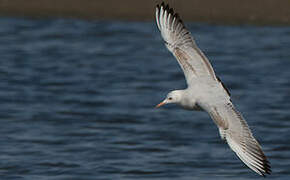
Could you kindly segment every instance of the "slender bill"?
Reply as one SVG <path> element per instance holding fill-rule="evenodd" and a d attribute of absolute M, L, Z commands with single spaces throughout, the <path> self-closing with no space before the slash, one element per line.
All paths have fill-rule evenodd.
<path fill-rule="evenodd" d="M 166 104 L 164 101 L 162 102 L 155 106 L 157 107 L 154 108 L 158 108 Z"/>

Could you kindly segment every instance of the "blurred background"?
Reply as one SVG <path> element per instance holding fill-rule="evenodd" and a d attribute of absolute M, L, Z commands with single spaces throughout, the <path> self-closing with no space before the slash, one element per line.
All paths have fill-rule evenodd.
<path fill-rule="evenodd" d="M 170 90 L 186 88 L 184 76 L 175 59 L 165 47 L 154 21 L 155 5 L 161 1 L 105 0 L 0 0 L 0 173 L 0 179 L 75 180 L 92 180 L 125 179 L 155 180 L 230 179 L 255 179 L 259 177 L 244 165 L 220 138 L 216 127 L 206 112 L 186 111 L 172 104 L 157 110 L 153 107 L 162 100 Z M 222 0 L 216 1 L 202 0 L 170 0 L 170 5 L 178 12 L 195 39 L 198 45 L 210 60 L 217 74 L 232 93 L 232 100 L 245 117 L 255 136 L 261 144 L 271 163 L 273 174 L 268 178 L 288 180 L 290 173 L 289 167 L 290 107 L 290 53 L 289 0 L 252 0 L 236 1 Z"/>
<path fill-rule="evenodd" d="M 115 0 L 0 0 L 0 14 L 6 16 L 16 16 L 45 17 L 67 17 L 76 18 L 99 19 L 110 19 L 133 20 L 146 20 L 151 21 L 154 15 L 155 7 L 161 0 L 148 0 L 144 1 L 128 0 L 117 1 Z M 177 11 L 181 13 L 184 20 L 229 24 L 237 24 L 241 23 L 250 24 L 260 24 L 290 25 L 290 13 L 289 9 L 290 5 L 290 1 L 286 0 L 245 0 L 241 1 L 237 0 L 221 0 L 217 1 L 207 0 L 167 0 Z"/>

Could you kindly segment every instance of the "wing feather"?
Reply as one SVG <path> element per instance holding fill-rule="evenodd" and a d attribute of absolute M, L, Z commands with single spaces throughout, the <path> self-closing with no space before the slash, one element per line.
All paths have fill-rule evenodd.
<path fill-rule="evenodd" d="M 252 134 L 250 129 L 247 123 L 239 112 L 235 109 L 234 105 L 230 102 L 220 105 L 216 105 L 213 107 L 209 106 L 205 107 L 205 108 L 219 128 L 223 130 L 221 135 L 227 142 L 230 147 L 243 162 L 251 169 L 257 173 L 263 176 L 271 173 L 271 169 L 270 164 L 262 150 L 260 145 L 257 141 Z"/>
<path fill-rule="evenodd" d="M 213 69 L 211 65 L 206 57 L 202 52 L 196 45 L 192 37 L 190 32 L 186 29 L 182 21 L 177 13 L 174 13 L 173 9 L 163 3 L 162 2 L 161 6 L 157 5 L 156 10 L 156 21 L 158 29 L 159 29 L 164 40 L 167 48 L 171 51 L 176 58 L 181 67 L 184 72 L 185 77 L 188 85 L 190 85 L 198 78 L 204 77 L 206 79 L 217 80 Z"/>

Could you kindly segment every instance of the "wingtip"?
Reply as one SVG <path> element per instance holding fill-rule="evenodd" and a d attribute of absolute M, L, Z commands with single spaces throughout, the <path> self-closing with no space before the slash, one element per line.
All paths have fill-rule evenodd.
<path fill-rule="evenodd" d="M 161 4 L 157 4 L 156 7 L 156 11 L 160 11 L 162 9 L 167 12 L 167 13 L 172 15 L 173 17 L 177 19 L 179 23 L 181 23 L 184 28 L 185 28 L 184 22 L 182 21 L 179 14 L 174 11 L 175 10 L 168 5 L 170 4 L 166 4 L 163 0 Z"/>
<path fill-rule="evenodd" d="M 160 7 L 164 7 L 165 6 L 165 2 L 163 0 L 160 6 Z"/>
<path fill-rule="evenodd" d="M 167 12 L 169 9 L 169 4 L 166 4 L 165 9 Z"/>
<path fill-rule="evenodd" d="M 156 6 L 156 10 L 157 8 L 159 11 L 160 7 L 158 3 Z"/>
<path fill-rule="evenodd" d="M 164 10 L 165 11 L 169 11 L 167 12 L 173 15 L 176 15 L 174 13 L 174 9 L 169 6 L 169 4 L 165 4 L 164 0 L 161 4 L 157 4 L 156 7 L 158 9 L 159 9 L 163 8 Z"/>
<path fill-rule="evenodd" d="M 156 11 L 155 15 L 156 21 L 157 26 L 160 31 L 163 38 L 166 43 L 167 47 L 167 49 L 170 45 L 172 49 L 173 48 L 172 44 L 176 43 L 177 40 L 170 36 L 174 36 L 175 38 L 179 38 L 183 40 L 182 38 L 186 38 L 190 39 L 184 43 L 191 43 L 192 37 L 187 35 L 191 33 L 187 30 L 183 30 L 187 28 L 185 28 L 184 24 L 177 13 L 175 13 L 174 9 L 169 6 L 169 4 L 167 4 L 163 1 L 161 4 L 157 4 L 156 7 Z M 183 35 L 179 37 L 178 34 L 179 34 Z M 180 32 L 185 31 L 182 33 Z"/>
<path fill-rule="evenodd" d="M 261 160 L 261 167 L 260 169 L 256 169 L 260 172 L 259 174 L 264 177 L 266 177 L 266 176 L 271 174 L 272 172 L 270 163 L 267 158 L 263 151 L 262 150 L 261 148 L 259 151 L 262 159 Z"/>
<path fill-rule="evenodd" d="M 160 5 L 158 4 L 157 3 L 156 8 L 161 9 L 162 7 L 165 11 L 169 11 L 169 13 L 171 9 L 174 10 L 171 8 L 170 8 L 169 4 L 165 4 L 164 0 Z"/>
<path fill-rule="evenodd" d="M 263 175 L 265 177 L 267 176 L 265 175 L 270 175 L 272 172 L 270 163 L 265 155 L 262 151 L 261 149 L 261 153 L 263 156 L 262 155 L 263 158 L 263 162 L 262 160 L 263 164 L 262 163 L 263 167 L 263 172 L 264 170 Z"/>
<path fill-rule="evenodd" d="M 266 177 L 266 175 L 271 175 L 272 172 L 271 167 L 269 161 L 266 160 L 264 163 L 264 170 L 265 174 L 264 172 L 264 177 Z"/>
<path fill-rule="evenodd" d="M 271 168 L 270 163 L 267 159 L 267 157 L 263 154 L 264 155 L 263 158 L 262 162 L 261 166 L 262 165 L 261 169 L 256 169 L 260 172 L 259 174 L 264 177 L 264 178 L 272 173 L 272 172 Z"/>

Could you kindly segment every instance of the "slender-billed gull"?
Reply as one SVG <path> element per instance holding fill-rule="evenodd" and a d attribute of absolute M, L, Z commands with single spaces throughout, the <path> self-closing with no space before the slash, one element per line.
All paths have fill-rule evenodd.
<path fill-rule="evenodd" d="M 173 53 L 184 73 L 188 87 L 182 90 L 175 90 L 170 92 L 165 99 L 159 104 L 156 107 L 171 103 L 175 103 L 178 104 L 184 108 L 192 110 L 203 110 L 209 113 L 210 116 L 218 127 L 221 138 L 227 142 L 229 146 L 236 154 L 250 169 L 263 176 L 271 173 L 270 165 L 259 144 L 252 134 L 250 129 L 240 112 L 236 110 L 230 98 L 230 94 L 218 77 L 216 75 L 209 61 L 203 53 L 197 46 L 190 32 L 185 27 L 177 13 L 174 13 L 173 9 L 163 3 L 156 6 L 156 19 L 157 25 L 165 42 L 165 44 L 169 51 Z"/>

